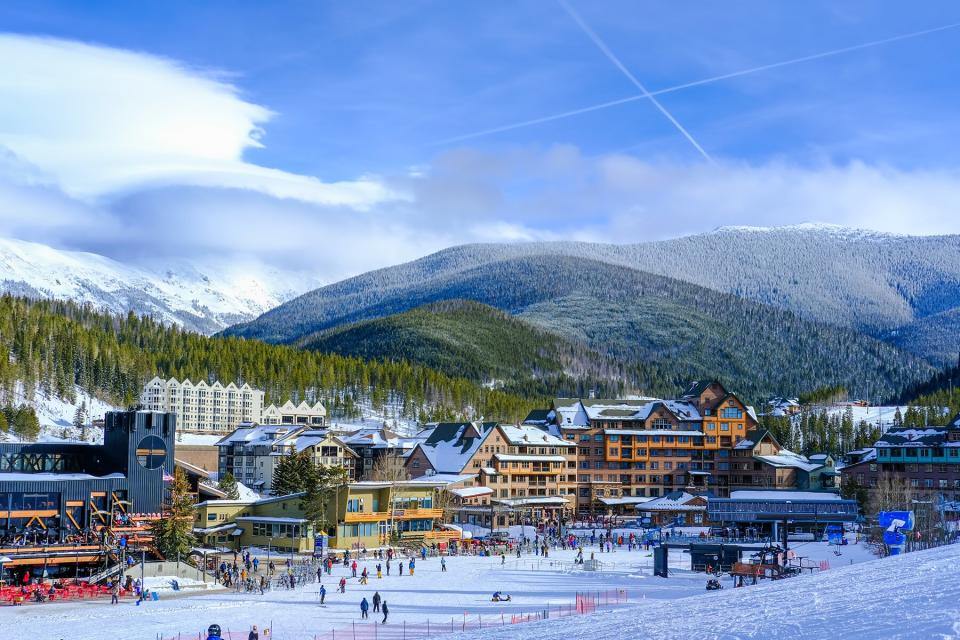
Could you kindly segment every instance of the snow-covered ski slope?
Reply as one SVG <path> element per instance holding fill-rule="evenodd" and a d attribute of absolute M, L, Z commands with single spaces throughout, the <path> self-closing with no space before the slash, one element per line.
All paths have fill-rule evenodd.
<path fill-rule="evenodd" d="M 960 544 L 842 567 L 819 574 L 737 589 L 728 588 L 678 600 L 649 600 L 633 608 L 470 634 L 472 638 L 523 640 L 619 640 L 627 638 L 648 638 L 660 640 L 819 639 L 837 638 L 844 640 L 916 640 L 960 638 Z"/>
<path fill-rule="evenodd" d="M 18 607 L 0 606 L 0 626 L 4 640 L 35 640 L 39 638 L 86 640 L 119 637 L 131 640 L 195 636 L 213 622 L 234 633 L 245 632 L 252 626 L 273 627 L 273 640 L 325 640 L 360 623 L 359 601 L 377 591 L 390 603 L 390 624 L 421 625 L 431 620 L 434 637 L 438 628 L 483 616 L 487 624 L 503 616 L 509 626 L 511 616 L 572 604 L 576 593 L 626 589 L 630 603 L 596 615 L 568 617 L 559 622 L 533 622 L 508 628 L 491 637 L 527 639 L 600 640 L 627 638 L 913 638 L 948 637 L 960 615 L 960 582 L 955 576 L 960 559 L 960 545 L 891 559 L 871 560 L 866 549 L 857 545 L 844 546 L 840 557 L 825 542 L 797 545 L 798 553 L 816 562 L 827 558 L 832 568 L 821 575 L 734 589 L 727 577 L 722 592 L 704 592 L 705 575 L 690 573 L 688 555 L 671 553 L 672 577 L 665 579 L 653 577 L 651 552 L 634 550 L 602 554 L 588 544 L 586 555 L 593 553 L 604 564 L 596 573 L 571 568 L 575 552 L 554 550 L 547 561 L 529 554 L 519 560 L 509 555 L 503 565 L 499 557 L 450 557 L 444 573 L 436 557 L 417 562 L 415 575 L 398 576 L 394 562 L 392 575 L 361 585 L 342 566 L 334 567 L 332 576 L 324 578 L 327 606 L 319 607 L 316 583 L 293 591 L 280 590 L 261 595 L 212 592 L 186 597 L 162 594 L 160 600 L 138 607 L 127 601 L 112 607 L 107 600 L 69 602 Z M 513 596 L 510 603 L 492 603 L 489 596 L 497 589 Z M 340 576 L 347 576 L 347 594 L 334 593 Z M 374 571 L 376 562 L 368 559 L 358 564 Z M 365 627 L 363 638 L 373 638 L 372 630 Z"/>

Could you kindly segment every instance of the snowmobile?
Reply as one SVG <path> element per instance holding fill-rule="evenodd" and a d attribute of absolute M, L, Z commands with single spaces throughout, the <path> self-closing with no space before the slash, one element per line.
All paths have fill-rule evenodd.
<path fill-rule="evenodd" d="M 502 594 L 499 592 L 495 592 L 490 600 L 493 602 L 511 602 L 511 596 Z"/>
<path fill-rule="evenodd" d="M 706 590 L 719 590 L 723 588 L 719 581 L 715 579 L 711 579 L 707 581 Z"/>

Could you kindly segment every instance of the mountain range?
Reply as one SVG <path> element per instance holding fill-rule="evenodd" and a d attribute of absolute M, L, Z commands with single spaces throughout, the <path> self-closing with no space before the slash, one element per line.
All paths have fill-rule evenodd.
<path fill-rule="evenodd" d="M 568 242 L 465 245 L 441 251 L 416 261 L 363 274 L 304 294 L 251 321 L 229 328 L 226 334 L 347 353 L 393 353 L 388 332 L 379 336 L 364 324 L 362 341 L 354 325 L 348 339 L 331 339 L 331 330 L 417 310 L 421 317 L 437 301 L 467 299 L 494 307 L 570 343 L 623 363 L 628 382 L 647 392 L 699 375 L 722 375 L 744 392 L 798 392 L 822 385 L 840 385 L 872 400 L 929 376 L 933 367 L 955 358 L 949 334 L 960 304 L 960 236 L 918 237 L 892 235 L 821 225 L 775 228 L 723 228 L 709 233 L 670 240 L 627 245 Z M 417 361 L 416 348 L 401 355 Z"/>
<path fill-rule="evenodd" d="M 165 261 L 153 268 L 125 263 L 94 253 L 59 250 L 42 244 L 11 239 L 0 239 L 0 292 L 40 299 L 47 298 L 87 303 L 100 310 L 118 314 L 130 312 L 152 316 L 164 322 L 202 333 L 211 334 L 235 323 L 252 319 L 300 293 L 318 285 L 318 281 L 302 275 L 256 265 L 200 266 L 184 261 Z"/>
<path fill-rule="evenodd" d="M 114 313 L 137 312 L 208 335 L 216 332 L 307 349 L 375 359 L 406 360 L 527 395 L 645 392 L 665 396 L 692 377 L 720 376 L 744 394 L 795 393 L 837 384 L 866 399 L 892 396 L 929 378 L 938 367 L 956 361 L 960 326 L 960 236 L 917 237 L 892 235 L 821 224 L 773 228 L 730 227 L 683 238 L 623 245 L 577 242 L 555 242 L 463 245 L 317 288 L 317 279 L 276 269 L 235 265 L 206 267 L 183 261 L 132 265 L 95 254 L 65 251 L 18 240 L 0 240 L 0 291 L 37 298 L 69 299 Z"/>

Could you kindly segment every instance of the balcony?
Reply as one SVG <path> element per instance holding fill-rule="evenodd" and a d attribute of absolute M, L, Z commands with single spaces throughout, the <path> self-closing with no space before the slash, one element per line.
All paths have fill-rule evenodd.
<path fill-rule="evenodd" d="M 392 517 L 397 520 L 441 518 L 443 514 L 443 509 L 435 508 L 421 508 L 417 509 L 394 509 Z M 371 522 L 387 521 L 391 519 L 391 513 L 388 511 L 378 512 L 347 512 L 344 518 L 344 522 L 348 523 Z"/>

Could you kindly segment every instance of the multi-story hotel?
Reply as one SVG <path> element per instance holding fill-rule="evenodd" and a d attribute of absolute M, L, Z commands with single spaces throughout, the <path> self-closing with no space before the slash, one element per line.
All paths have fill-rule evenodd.
<path fill-rule="evenodd" d="M 204 381 L 194 383 L 189 380 L 179 381 L 172 378 L 166 381 L 156 376 L 145 385 L 139 401 L 145 410 L 176 413 L 179 432 L 186 433 L 227 433 L 242 422 L 259 422 L 263 411 L 264 391 L 252 388 L 247 384 L 238 387 L 232 382 L 225 386 L 218 381 L 210 384 Z"/>
<path fill-rule="evenodd" d="M 509 519 L 514 522 L 537 523 L 547 521 L 557 522 L 573 513 L 573 482 L 576 446 L 534 426 L 517 426 L 494 423 L 441 423 L 432 425 L 424 441 L 417 444 L 407 459 L 406 469 L 412 477 L 444 475 L 459 479 L 472 476 L 477 479 L 469 481 L 489 488 L 490 513 L 498 513 L 496 526 L 507 525 Z"/>
<path fill-rule="evenodd" d="M 577 514 L 593 514 L 617 511 L 690 487 L 726 495 L 730 454 L 733 446 L 758 424 L 753 410 L 716 381 L 696 382 L 677 400 L 646 399 L 606 400 L 555 399 L 550 410 L 532 412 L 524 423 L 542 428 L 568 442 L 576 443 L 577 487 Z"/>

